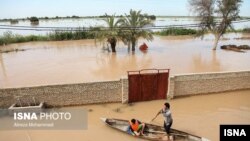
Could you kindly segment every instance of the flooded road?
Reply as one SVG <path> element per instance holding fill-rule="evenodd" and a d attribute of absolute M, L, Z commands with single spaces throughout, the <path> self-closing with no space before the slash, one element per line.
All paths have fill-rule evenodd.
<path fill-rule="evenodd" d="M 250 90 L 246 90 L 244 91 L 237 91 L 217 94 L 203 95 L 181 98 L 174 99 L 170 101 L 174 122 L 172 127 L 186 132 L 205 137 L 213 141 L 219 141 L 219 124 L 250 124 Z M 130 106 L 128 105 L 117 103 L 110 104 L 90 105 L 75 107 L 77 108 L 91 110 L 88 114 L 88 129 L 80 131 L 48 131 L 44 130 L 36 131 L 0 131 L 0 141 L 67 141 L 71 140 L 76 141 L 96 141 L 100 140 L 107 141 L 143 141 L 112 129 L 100 121 L 99 117 L 119 118 L 126 119 L 136 118 L 149 123 L 156 113 L 162 106 L 165 100 L 155 100 L 157 101 L 142 102 L 136 103 Z M 154 120 L 151 124 L 162 125 L 164 119 L 160 116 Z"/>
<path fill-rule="evenodd" d="M 229 71 L 250 70 L 250 51 L 246 51 L 245 53 L 240 53 L 231 51 L 227 51 L 219 49 L 216 52 L 212 51 L 212 47 L 213 43 L 212 36 L 208 35 L 203 40 L 199 39 L 194 39 L 190 37 L 163 37 L 155 36 L 153 42 L 148 42 L 141 39 L 137 45 L 141 45 L 144 41 L 149 47 L 148 52 L 142 52 L 136 47 L 136 54 L 128 53 L 127 47 L 120 42 L 117 45 L 117 53 L 113 54 L 107 51 L 102 49 L 102 45 L 92 40 L 66 41 L 50 42 L 35 42 L 15 44 L 9 45 L 4 47 L 0 47 L 2 51 L 19 49 L 21 51 L 16 51 L 5 53 L 0 53 L 0 88 L 55 84 L 74 83 L 120 79 L 123 76 L 127 76 L 127 71 L 152 68 L 162 69 L 160 68 L 171 68 L 171 74 L 191 73 L 202 72 L 212 72 Z M 250 37 L 249 33 L 246 35 L 232 33 L 225 36 L 224 39 L 219 42 L 219 45 L 230 44 L 242 45 L 245 44 L 250 45 L 249 39 L 242 40 L 234 38 L 246 37 Z"/>

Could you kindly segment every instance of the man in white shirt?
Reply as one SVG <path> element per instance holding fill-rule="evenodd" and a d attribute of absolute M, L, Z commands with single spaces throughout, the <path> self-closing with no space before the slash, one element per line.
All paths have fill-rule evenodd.
<path fill-rule="evenodd" d="M 162 114 L 164 118 L 164 125 L 163 125 L 165 130 L 167 134 L 168 139 L 169 141 L 170 129 L 172 125 L 173 121 L 172 115 L 170 109 L 170 104 L 166 102 L 165 104 L 164 102 L 164 106 L 163 109 L 160 110 L 157 114 L 153 120 L 152 118 L 152 122 L 159 114 Z"/>

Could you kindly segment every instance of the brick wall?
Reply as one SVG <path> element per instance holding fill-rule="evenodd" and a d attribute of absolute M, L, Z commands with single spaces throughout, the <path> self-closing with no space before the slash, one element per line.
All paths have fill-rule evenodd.
<path fill-rule="evenodd" d="M 62 106 L 77 105 L 99 103 L 116 102 L 120 102 L 125 103 L 129 100 L 128 93 L 128 79 L 125 77 L 121 79 L 114 81 L 96 82 L 86 83 L 72 84 L 58 85 L 40 86 L 36 87 L 16 88 L 12 88 L 0 89 L 0 108 L 5 108 L 10 106 L 14 103 L 17 103 L 19 98 L 23 103 L 33 103 L 33 96 L 37 102 L 44 102 L 49 105 L 54 106 Z M 175 75 L 170 77 L 169 90 L 168 94 L 168 98 L 172 98 L 180 96 L 214 93 L 219 92 L 230 91 L 235 90 L 250 89 L 250 71 L 241 71 L 239 72 L 229 72 L 211 73 L 193 74 Z"/>
<path fill-rule="evenodd" d="M 238 72 L 227 72 L 209 73 L 195 74 L 191 74 L 179 75 L 171 76 L 170 81 L 170 86 L 169 97 L 173 98 L 174 97 L 190 95 L 203 94 L 222 92 L 235 90 L 250 89 L 250 71 L 242 71 Z"/>
<path fill-rule="evenodd" d="M 19 88 L 14 88 L 0 89 L 0 107 L 9 107 L 14 103 L 19 102 L 18 99 L 20 99 L 24 103 L 33 103 L 33 96 L 36 101 L 43 102 L 49 105 L 56 106 L 61 106 L 76 105 L 96 103 L 117 102 L 123 101 L 121 97 L 122 93 L 121 81 L 119 80 L 117 81 L 95 82 L 91 83 L 71 84 L 60 85 L 42 86 L 35 87 Z"/>

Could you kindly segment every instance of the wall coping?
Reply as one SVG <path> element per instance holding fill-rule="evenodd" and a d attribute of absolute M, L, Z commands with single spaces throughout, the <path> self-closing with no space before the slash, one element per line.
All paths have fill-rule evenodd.
<path fill-rule="evenodd" d="M 204 74 L 202 75 L 207 74 L 219 74 L 234 73 L 240 73 L 244 72 L 249 73 L 250 71 L 250 70 L 242 70 L 238 71 L 228 71 L 214 72 L 207 72 L 193 73 L 182 73 L 170 75 L 171 77 L 174 76 L 179 76 L 194 75 L 200 75 Z"/>
<path fill-rule="evenodd" d="M 217 78 L 217 79 L 221 78 L 230 77 L 236 77 L 243 76 L 241 77 L 248 76 L 250 75 L 250 70 L 245 70 L 243 71 L 231 71 L 217 72 L 213 72 L 197 73 L 180 74 L 171 75 L 170 78 L 170 79 L 174 79 L 176 81 L 198 80 L 205 79 L 213 79 Z M 194 77 L 195 76 L 197 77 Z"/>
<path fill-rule="evenodd" d="M 8 87 L 0 88 L 0 90 L 4 90 L 15 89 L 30 89 L 35 88 L 50 87 L 56 87 L 61 86 L 59 87 L 66 86 L 64 87 L 68 86 L 77 85 L 85 84 L 89 84 L 92 85 L 90 84 L 101 83 L 105 83 L 114 82 L 118 82 L 121 80 L 119 79 L 115 79 L 113 80 L 97 81 L 84 82 L 80 83 L 82 82 L 76 83 L 72 83 L 60 84 L 56 84 L 40 85 L 24 86 L 25 87 L 19 86 L 21 87 Z"/>

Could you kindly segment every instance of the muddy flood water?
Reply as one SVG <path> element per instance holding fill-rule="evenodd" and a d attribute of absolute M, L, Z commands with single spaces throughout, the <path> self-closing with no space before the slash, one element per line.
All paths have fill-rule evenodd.
<path fill-rule="evenodd" d="M 102 49 L 102 45 L 92 40 L 67 41 L 49 42 L 35 42 L 15 44 L 9 45 L 4 47 L 0 47 L 1 52 L 0 55 L 0 88 L 29 86 L 55 84 L 74 83 L 109 80 L 115 80 L 127 75 L 127 71 L 154 68 L 171 68 L 171 74 L 189 73 L 230 71 L 249 70 L 250 68 L 250 51 L 242 53 L 218 49 L 216 52 L 212 51 L 213 39 L 211 35 L 206 35 L 204 40 L 187 37 L 163 37 L 155 36 L 153 42 L 148 42 L 141 39 L 137 45 L 141 45 L 144 41 L 149 47 L 148 52 L 142 52 L 137 48 L 135 54 L 129 53 L 128 54 L 127 47 L 120 42 L 117 45 L 117 53 L 113 54 L 107 51 Z M 236 34 L 232 33 L 226 35 L 219 43 L 219 45 L 228 44 L 244 45 L 245 44 L 250 45 L 249 34 Z M 242 37 L 247 37 L 247 39 L 236 39 Z M 13 50 L 10 52 L 5 52 L 3 51 Z M 19 51 L 12 51 L 18 49 Z"/>
<path fill-rule="evenodd" d="M 184 131 L 210 139 L 212 141 L 219 141 L 219 124 L 250 124 L 250 90 L 246 90 L 244 91 L 238 91 L 216 94 L 187 97 L 174 99 L 170 101 L 172 114 L 174 120 L 172 128 Z M 0 141 L 118 141 L 143 141 L 112 129 L 104 124 L 99 118 L 102 117 L 117 118 L 126 119 L 137 118 L 148 123 L 154 117 L 156 113 L 162 106 L 165 100 L 157 100 L 154 101 L 134 103 L 133 105 L 129 105 L 117 103 L 110 104 L 90 105 L 75 107 L 74 108 L 89 110 L 88 115 L 88 130 L 60 131 L 37 130 L 13 131 L 0 131 Z M 160 115 L 155 121 L 151 122 L 153 124 L 162 125 L 163 119 Z"/>

